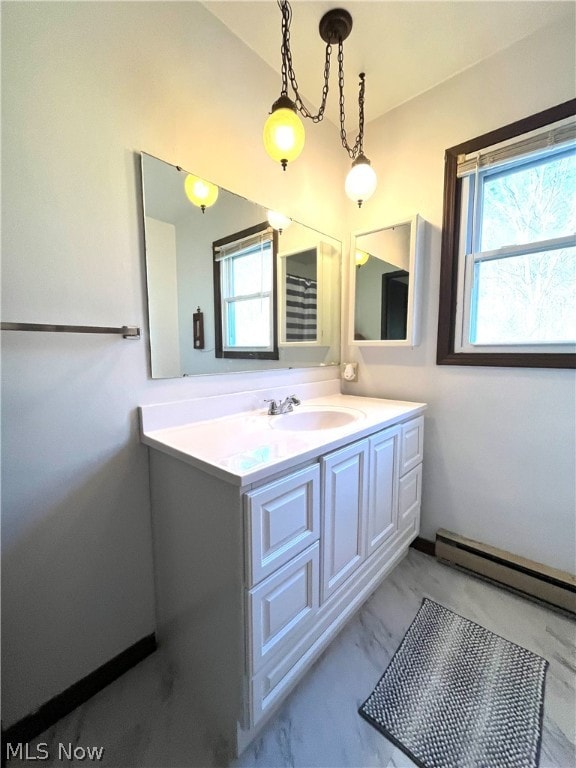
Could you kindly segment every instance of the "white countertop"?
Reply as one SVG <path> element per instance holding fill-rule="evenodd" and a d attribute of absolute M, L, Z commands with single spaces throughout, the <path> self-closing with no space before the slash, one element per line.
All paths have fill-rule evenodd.
<path fill-rule="evenodd" d="M 246 486 L 279 472 L 284 471 L 388 426 L 408 420 L 424 411 L 427 404 L 338 394 L 327 394 L 303 401 L 301 406 L 294 409 L 295 413 L 321 406 L 354 410 L 358 419 L 342 426 L 326 429 L 295 431 L 274 428 L 274 420 L 286 417 L 268 416 L 265 409 L 250 410 L 229 415 L 160 428 L 149 428 L 144 417 L 141 438 L 143 443 L 235 485 Z"/>

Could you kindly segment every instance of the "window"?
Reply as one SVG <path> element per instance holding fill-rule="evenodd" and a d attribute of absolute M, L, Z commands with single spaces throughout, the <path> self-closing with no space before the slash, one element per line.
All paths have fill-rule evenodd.
<path fill-rule="evenodd" d="M 214 271 L 216 357 L 255 359 L 278 359 L 276 323 L 276 260 L 277 246 L 275 233 L 264 223 L 229 236 L 213 243 Z"/>
<path fill-rule="evenodd" d="M 440 302 L 437 360 L 438 364 L 544 367 L 574 367 L 576 359 L 576 125 L 574 119 L 576 100 L 564 104 L 447 150 L 446 158 Z"/>

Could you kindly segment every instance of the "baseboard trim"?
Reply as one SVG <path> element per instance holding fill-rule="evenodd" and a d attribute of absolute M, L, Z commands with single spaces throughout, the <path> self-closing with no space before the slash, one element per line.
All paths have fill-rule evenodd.
<path fill-rule="evenodd" d="M 436 557 L 441 562 L 461 568 L 481 577 L 505 587 L 525 596 L 574 615 L 576 614 L 576 579 L 573 575 L 509 552 L 440 528 L 436 537 Z"/>
<path fill-rule="evenodd" d="M 416 537 L 410 545 L 413 548 L 430 556 L 435 557 L 435 542 L 429 540 L 421 537 Z"/>
<path fill-rule="evenodd" d="M 26 743 L 38 736 L 54 724 L 155 651 L 157 647 L 155 634 L 150 634 L 134 644 L 41 706 L 34 712 L 24 717 L 2 732 L 2 758 L 4 759 L 4 744 Z"/>

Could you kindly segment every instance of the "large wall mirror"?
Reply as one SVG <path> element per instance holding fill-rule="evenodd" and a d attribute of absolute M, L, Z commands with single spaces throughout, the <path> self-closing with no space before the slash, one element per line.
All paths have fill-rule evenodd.
<path fill-rule="evenodd" d="M 267 209 L 220 187 L 216 202 L 204 210 L 192 204 L 184 191 L 188 172 L 142 152 L 142 174 L 152 378 L 163 378 L 272 369 L 336 365 L 340 363 L 340 295 L 341 241 L 296 222 L 271 227 Z"/>
<path fill-rule="evenodd" d="M 416 215 L 412 219 L 367 232 L 357 233 L 352 237 L 350 275 L 351 295 L 355 298 L 350 316 L 350 345 L 414 346 L 419 343 L 420 281 L 420 253 L 422 246 L 424 219 Z"/>

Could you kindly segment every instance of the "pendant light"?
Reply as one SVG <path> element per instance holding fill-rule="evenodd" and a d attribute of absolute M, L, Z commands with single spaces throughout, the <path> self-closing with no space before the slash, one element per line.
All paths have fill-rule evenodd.
<path fill-rule="evenodd" d="M 344 97 L 344 63 L 343 44 L 352 30 L 352 16 L 344 9 L 333 9 L 324 14 L 319 25 L 320 36 L 326 44 L 324 70 L 324 81 L 320 105 L 317 114 L 312 114 L 303 103 L 294 71 L 290 46 L 290 28 L 292 17 L 292 10 L 288 0 L 277 0 L 282 16 L 282 84 L 280 97 L 272 106 L 272 110 L 265 124 L 263 134 L 265 149 L 271 158 L 282 165 L 283 170 L 300 155 L 305 142 L 304 129 L 299 114 L 315 123 L 323 120 L 329 88 L 330 64 L 333 44 L 338 46 L 338 69 L 340 134 L 342 145 L 354 162 L 346 180 L 345 191 L 359 206 L 372 195 L 376 187 L 376 175 L 363 152 L 365 74 L 360 73 L 359 110 L 359 133 L 353 146 L 349 145 L 345 128 Z M 288 82 L 294 93 L 293 100 L 288 94 Z"/>
<path fill-rule="evenodd" d="M 274 160 L 281 163 L 283 170 L 286 170 L 287 163 L 296 159 L 300 154 L 304 146 L 305 138 L 304 126 L 296 110 L 296 106 L 286 94 L 282 94 L 272 107 L 272 111 L 264 125 L 263 137 L 265 148 L 269 156 Z"/>
<path fill-rule="evenodd" d="M 217 200 L 219 190 L 217 186 L 198 177 L 188 173 L 184 181 L 185 194 L 192 204 L 201 208 L 203 214 L 206 208 L 212 206 Z"/>
<path fill-rule="evenodd" d="M 349 155 L 353 160 L 352 166 L 345 180 L 345 191 L 348 197 L 356 202 L 359 208 L 374 192 L 377 185 L 377 177 L 363 151 L 364 113 L 365 73 L 360 73 L 359 102 L 359 131 L 356 143 L 353 149 L 345 145 Z"/>
<path fill-rule="evenodd" d="M 268 222 L 273 229 L 277 230 L 280 234 L 289 227 L 292 222 L 291 219 L 280 212 L 271 210 L 267 210 L 267 218 Z"/>
<path fill-rule="evenodd" d="M 357 202 L 358 207 L 374 193 L 377 183 L 377 177 L 369 162 L 364 155 L 359 155 L 357 159 L 352 163 L 352 167 L 347 176 L 345 182 L 345 190 L 348 197 Z"/>

